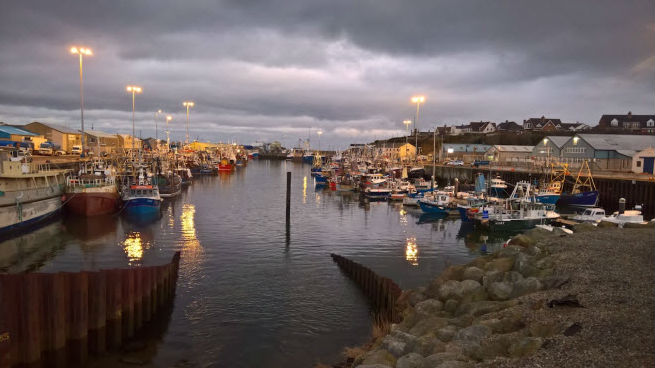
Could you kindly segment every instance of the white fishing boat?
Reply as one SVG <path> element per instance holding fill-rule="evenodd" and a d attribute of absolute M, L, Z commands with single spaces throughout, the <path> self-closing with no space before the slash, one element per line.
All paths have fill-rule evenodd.
<path fill-rule="evenodd" d="M 576 221 L 585 222 L 597 222 L 601 220 L 607 216 L 603 208 L 594 207 L 586 209 L 580 214 L 575 215 L 571 219 Z"/>
<path fill-rule="evenodd" d="M 39 165 L 27 162 L 25 159 L 13 160 L 19 158 L 17 150 L 1 150 L 0 156 L 0 234 L 28 227 L 48 218 L 62 208 L 62 196 L 64 192 L 66 170 L 55 170 L 46 165 Z"/>
<path fill-rule="evenodd" d="M 628 223 L 637 224 L 647 224 L 643 217 L 641 210 L 641 206 L 636 206 L 634 210 L 627 210 L 622 212 L 615 212 L 611 215 L 603 218 L 599 221 L 612 223 L 616 224 L 621 227 Z"/>

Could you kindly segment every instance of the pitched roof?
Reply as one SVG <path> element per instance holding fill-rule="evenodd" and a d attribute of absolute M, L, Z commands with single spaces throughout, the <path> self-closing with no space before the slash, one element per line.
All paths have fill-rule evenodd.
<path fill-rule="evenodd" d="M 539 125 L 542 126 L 546 124 L 547 122 L 552 121 L 552 123 L 556 125 L 562 123 L 560 119 L 548 118 L 542 116 L 541 118 L 530 118 L 523 122 L 526 123 L 531 123 L 533 127 L 535 127 Z"/>
<path fill-rule="evenodd" d="M 22 129 L 15 127 L 7 125 L 4 125 L 0 126 L 0 131 L 5 133 L 8 134 L 18 135 L 33 136 L 37 136 L 38 134 Z"/>
<path fill-rule="evenodd" d="M 532 152 L 534 146 L 514 145 L 495 145 L 491 148 L 494 148 L 499 151 L 508 152 Z"/>
<path fill-rule="evenodd" d="M 449 149 L 453 149 L 453 152 L 470 152 L 483 153 L 491 147 L 490 145 L 482 144 L 459 144 L 447 143 L 443 145 L 443 151 L 447 151 Z"/>
<path fill-rule="evenodd" d="M 499 123 L 497 127 L 499 131 L 500 130 L 520 130 L 521 128 L 518 124 L 512 121 L 504 121 L 506 122 Z"/>
<path fill-rule="evenodd" d="M 115 134 L 111 134 L 96 130 L 86 130 L 85 128 L 85 133 L 89 135 L 94 136 L 100 138 L 109 138 L 118 139 L 117 135 Z"/>
<path fill-rule="evenodd" d="M 545 138 L 552 142 L 556 147 L 561 148 L 566 142 L 572 138 L 573 137 L 567 136 L 547 136 Z"/>
<path fill-rule="evenodd" d="M 79 134 L 81 133 L 77 130 L 69 128 L 63 125 L 51 123 L 47 123 L 35 121 L 35 122 L 29 124 L 32 124 L 37 123 L 49 128 L 60 132 L 66 134 Z M 28 123 L 26 126 L 29 125 Z"/>
<path fill-rule="evenodd" d="M 641 127 L 646 127 L 646 122 L 651 119 L 655 121 L 655 115 L 634 115 L 629 113 L 622 115 L 602 115 L 599 121 L 599 126 L 610 127 L 612 120 L 616 119 L 619 123 L 626 122 L 639 122 Z"/>
<path fill-rule="evenodd" d="M 581 138 L 593 148 L 597 150 L 617 150 L 615 151 L 625 150 L 638 151 L 655 145 L 655 141 L 652 136 L 646 135 L 626 135 L 604 134 L 578 134 L 576 136 Z"/>

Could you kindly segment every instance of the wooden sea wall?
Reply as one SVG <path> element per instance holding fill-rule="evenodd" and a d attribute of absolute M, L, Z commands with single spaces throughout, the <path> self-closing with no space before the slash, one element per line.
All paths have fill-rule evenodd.
<path fill-rule="evenodd" d="M 90 354 L 101 354 L 110 349 L 120 347 L 123 342 L 131 338 L 161 311 L 169 306 L 174 297 L 181 253 L 176 252 L 169 264 L 158 266 L 79 272 L 0 274 L 0 368 L 26 366 L 82 366 Z"/>
<path fill-rule="evenodd" d="M 333 260 L 362 290 L 369 299 L 373 306 L 377 318 L 385 322 L 398 322 L 400 317 L 396 308 L 396 303 L 402 292 L 401 288 L 391 280 L 380 276 L 368 268 L 358 263 L 336 254 L 330 254 Z"/>
<path fill-rule="evenodd" d="M 611 213 L 618 210 L 618 203 L 620 198 L 626 198 L 626 209 L 631 209 L 636 205 L 643 205 L 642 213 L 645 219 L 652 219 L 655 215 L 655 182 L 646 180 L 633 180 L 602 178 L 593 178 L 599 193 L 599 198 L 600 206 L 604 208 L 606 212 Z M 461 181 L 472 183 L 479 172 L 484 173 L 488 180 L 490 173 L 488 169 L 484 169 L 468 167 L 450 167 L 436 166 L 436 175 L 441 185 L 445 184 L 449 179 L 452 184 L 452 182 L 456 177 Z M 492 170 L 490 174 L 494 176 L 498 175 L 504 180 L 510 183 L 515 183 L 522 180 L 531 180 L 540 178 L 540 175 L 525 172 Z M 431 172 L 431 166 L 426 166 L 426 173 Z"/>

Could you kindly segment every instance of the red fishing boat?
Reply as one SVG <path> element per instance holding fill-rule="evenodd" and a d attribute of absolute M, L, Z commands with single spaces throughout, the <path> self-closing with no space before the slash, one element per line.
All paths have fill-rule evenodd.
<path fill-rule="evenodd" d="M 235 166 L 228 161 L 228 160 L 224 158 L 219 162 L 218 167 L 218 171 L 221 172 L 231 172 L 234 170 Z"/>
<path fill-rule="evenodd" d="M 114 170 L 110 167 L 106 166 L 103 162 L 98 161 L 83 163 L 80 172 L 76 175 L 67 177 L 64 201 L 66 210 L 81 216 L 95 216 L 115 213 L 119 207 L 120 201 L 120 197 L 116 184 Z"/>

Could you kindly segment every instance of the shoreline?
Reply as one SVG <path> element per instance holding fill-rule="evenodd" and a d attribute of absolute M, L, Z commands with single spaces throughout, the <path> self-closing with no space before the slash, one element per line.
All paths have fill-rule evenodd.
<path fill-rule="evenodd" d="M 569 236 L 557 228 L 551 232 L 535 228 L 513 238 L 508 246 L 492 254 L 479 257 L 467 264 L 448 267 L 426 287 L 404 291 L 396 306 L 403 317 L 400 323 L 391 325 L 388 334 L 378 332 L 371 342 L 362 347 L 346 349 L 347 362 L 336 366 L 366 368 L 501 367 L 564 366 L 570 367 L 611 366 L 619 367 L 652 366 L 655 362 L 655 332 L 651 329 L 655 322 L 655 296 L 652 285 L 655 274 L 655 233 L 652 222 L 642 228 L 603 228 L 580 223 Z"/>

